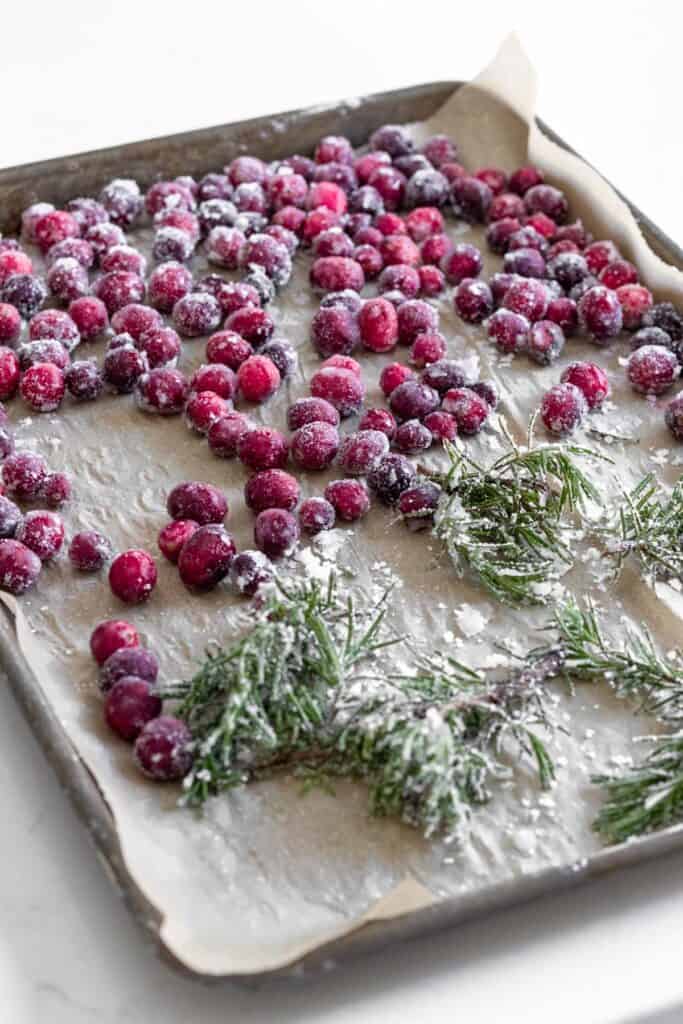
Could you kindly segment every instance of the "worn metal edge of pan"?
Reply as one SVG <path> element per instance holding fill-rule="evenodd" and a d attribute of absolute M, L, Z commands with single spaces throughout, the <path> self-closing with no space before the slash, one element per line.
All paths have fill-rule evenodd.
<path fill-rule="evenodd" d="M 683 824 L 598 853 L 579 862 L 551 868 L 460 896 L 441 900 L 430 907 L 387 920 L 373 922 L 320 947 L 286 967 L 254 974 L 207 974 L 191 970 L 165 946 L 160 936 L 161 915 L 136 884 L 125 864 L 111 813 L 97 782 L 75 750 L 18 647 L 10 614 L 4 606 L 0 615 L 0 667 L 6 672 L 16 699 L 85 828 L 106 871 L 151 946 L 170 966 L 194 980 L 209 983 L 229 981 L 255 986 L 271 980 L 303 978 L 383 948 L 447 929 L 572 887 L 586 881 L 683 849 Z M 9 220 L 15 224 L 22 208 L 40 195 L 61 201 L 74 194 L 73 177 L 92 182 L 91 190 L 113 174 L 136 173 L 142 182 L 151 183 L 162 170 L 169 171 L 168 149 L 188 168 L 198 173 L 208 169 L 206 152 L 200 157 L 199 148 L 209 147 L 215 156 L 213 167 L 245 150 L 245 146 L 275 143 L 270 159 L 292 151 L 292 128 L 302 148 L 310 149 L 318 134 L 343 130 L 359 143 L 383 120 L 406 121 L 426 119 L 462 82 L 436 82 L 382 93 L 327 106 L 293 111 L 57 159 L 0 170 L 0 206 L 10 203 Z M 662 258 L 683 270 L 683 250 L 625 197 L 618 193 L 633 213 L 648 243 Z M 576 152 L 539 119 L 539 128 L 563 149 Z"/>

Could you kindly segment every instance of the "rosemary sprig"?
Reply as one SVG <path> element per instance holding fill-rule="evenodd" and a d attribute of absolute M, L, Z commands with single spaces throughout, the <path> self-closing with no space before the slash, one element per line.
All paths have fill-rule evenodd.
<path fill-rule="evenodd" d="M 683 480 L 679 480 L 670 494 L 666 493 L 656 481 L 654 475 L 650 472 L 623 499 L 612 520 L 602 532 L 607 544 L 606 556 L 611 559 L 613 567 L 612 578 L 618 578 L 626 561 L 632 556 L 636 558 L 641 570 L 652 583 L 659 577 L 667 576 L 680 578 L 683 573 Z"/>
<path fill-rule="evenodd" d="M 467 825 L 473 806 L 489 799 L 495 783 L 511 776 L 511 757 L 529 756 L 543 786 L 549 786 L 554 776 L 553 762 L 538 732 L 552 729 L 544 682 L 560 671 L 561 655 L 544 651 L 507 679 L 494 682 L 444 654 L 418 658 L 411 672 L 392 674 L 378 653 L 388 646 L 406 642 L 392 635 L 385 621 L 389 594 L 374 605 L 332 579 L 328 586 L 315 582 L 293 582 L 271 594 L 252 629 L 228 647 L 211 653 L 193 679 L 172 692 L 182 698 L 178 713 L 189 723 L 197 745 L 195 765 L 186 782 L 185 801 L 197 805 L 221 790 L 287 770 L 317 784 L 341 776 L 363 779 L 368 785 L 372 813 L 396 816 L 432 835 L 437 832 L 453 837 Z"/>
<path fill-rule="evenodd" d="M 548 585 L 557 577 L 559 564 L 572 565 L 573 553 L 563 537 L 569 513 L 581 510 L 587 500 L 600 503 L 598 492 L 577 464 L 580 459 L 606 459 L 591 449 L 569 444 L 534 444 L 532 419 L 526 448 L 519 448 L 508 434 L 509 451 L 486 468 L 472 459 L 459 444 L 445 444 L 451 467 L 438 479 L 445 493 L 436 512 L 434 533 L 443 542 L 459 576 L 468 568 L 498 600 L 508 604 L 544 604 L 548 599 Z"/>

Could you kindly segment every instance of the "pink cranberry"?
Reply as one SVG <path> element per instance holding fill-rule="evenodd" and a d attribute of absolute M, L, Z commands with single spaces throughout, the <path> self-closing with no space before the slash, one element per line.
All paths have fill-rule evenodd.
<path fill-rule="evenodd" d="M 506 308 L 500 308 L 490 317 L 487 324 L 487 333 L 490 340 L 494 342 L 499 350 L 505 354 L 524 351 L 527 345 L 530 326 L 529 320 L 522 314 Z"/>
<path fill-rule="evenodd" d="M 602 285 L 596 285 L 585 292 L 578 304 L 579 318 L 582 326 L 597 344 L 608 343 L 611 338 L 619 334 L 622 328 L 623 320 L 622 309 L 618 298 L 614 292 Z"/>
<path fill-rule="evenodd" d="M 276 366 L 267 356 L 252 355 L 239 366 L 237 373 L 237 384 L 240 392 L 247 401 L 260 403 L 265 401 L 278 390 L 281 379 L 280 374 Z"/>
<path fill-rule="evenodd" d="M 578 325 L 578 312 L 576 304 L 573 300 L 567 297 L 559 297 L 551 300 L 548 305 L 545 316 L 547 320 L 554 322 L 562 329 L 565 336 L 569 336 L 576 332 Z"/>
<path fill-rule="evenodd" d="M 524 278 L 543 278 L 546 274 L 546 265 L 544 257 L 536 248 L 528 247 L 514 249 L 510 248 L 504 257 L 503 266 L 505 272 L 518 275 Z"/>
<path fill-rule="evenodd" d="M 144 277 L 146 270 L 146 259 L 136 248 L 126 244 L 112 246 L 100 259 L 100 266 L 104 272 L 119 271 L 129 271 Z"/>
<path fill-rule="evenodd" d="M 173 520 L 190 519 L 202 525 L 213 523 L 222 523 L 228 514 L 228 503 L 223 493 L 214 485 L 197 481 L 185 481 L 175 486 L 168 495 L 167 502 L 167 511 Z"/>
<path fill-rule="evenodd" d="M 674 437 L 678 440 L 683 440 L 683 394 L 679 394 L 669 403 L 665 411 L 665 421 L 666 425 Z"/>
<path fill-rule="evenodd" d="M 611 263 L 621 259 L 620 254 L 615 244 L 611 240 L 595 241 L 586 247 L 584 253 L 589 269 L 592 274 L 598 275 Z"/>
<path fill-rule="evenodd" d="M 418 244 L 424 242 L 428 237 L 442 234 L 444 230 L 444 219 L 439 209 L 435 207 L 419 207 L 412 210 L 406 217 L 405 224 L 408 233 L 413 242 Z"/>
<path fill-rule="evenodd" d="M 456 284 L 467 278 L 476 278 L 481 272 L 483 263 L 480 251 L 474 246 L 468 243 L 461 243 L 454 246 L 441 262 L 441 267 L 449 283 Z"/>
<path fill-rule="evenodd" d="M 271 224 L 283 227 L 300 237 L 303 232 L 304 225 L 307 220 L 307 216 L 304 210 L 294 205 L 279 207 L 273 216 Z"/>
<path fill-rule="evenodd" d="M 456 215 L 462 219 L 474 223 L 484 223 L 493 198 L 493 193 L 487 184 L 474 177 L 465 175 L 454 180 L 451 186 L 451 195 Z"/>
<path fill-rule="evenodd" d="M 63 543 L 65 534 L 64 525 L 60 516 L 50 511 L 37 510 L 28 512 L 18 526 L 15 534 L 15 538 L 36 554 L 42 562 L 50 560 L 59 552 Z"/>
<path fill-rule="evenodd" d="M 291 511 L 297 505 L 299 498 L 299 484 L 295 477 L 281 469 L 274 468 L 255 473 L 248 481 L 245 487 L 245 500 L 248 507 L 257 513 L 269 508 L 285 509 Z"/>
<path fill-rule="evenodd" d="M 442 405 L 442 410 L 452 415 L 456 421 L 459 434 L 471 436 L 478 433 L 488 418 L 490 412 L 490 408 L 487 402 L 471 389 L 466 387 L 451 389 L 445 394 Z"/>
<path fill-rule="evenodd" d="M 386 237 L 382 242 L 380 248 L 381 255 L 385 266 L 409 266 L 417 269 L 421 262 L 421 255 L 418 246 L 406 235 L 396 234 Z"/>
<path fill-rule="evenodd" d="M 167 262 L 159 265 L 152 272 L 148 281 L 148 300 L 153 307 L 162 312 L 169 313 L 179 301 L 187 296 L 192 286 L 192 276 L 190 271 L 179 262 Z"/>
<path fill-rule="evenodd" d="M 565 339 L 562 329 L 555 323 L 549 320 L 543 320 L 532 324 L 528 332 L 526 350 L 530 358 L 541 365 L 549 365 L 556 360 L 564 347 Z"/>
<path fill-rule="evenodd" d="M 232 202 L 237 210 L 242 214 L 246 214 L 257 215 L 260 219 L 266 213 L 268 206 L 268 201 L 263 187 L 257 182 L 245 182 L 237 186 L 234 190 L 232 197 Z M 239 223 L 240 218 L 238 216 L 235 223 Z"/>
<path fill-rule="evenodd" d="M 111 565 L 109 572 L 109 584 L 114 595 L 127 604 L 138 604 L 147 601 L 156 585 L 157 577 L 157 570 L 153 559 L 147 552 L 137 549 L 131 549 L 116 556 Z"/>
<path fill-rule="evenodd" d="M 543 283 L 532 279 L 513 281 L 504 296 L 502 304 L 504 308 L 522 316 L 533 322 L 542 319 L 545 315 L 549 300 L 549 292 Z"/>
<path fill-rule="evenodd" d="M 587 362 L 572 362 L 563 372 L 560 379 L 563 384 L 571 384 L 581 391 L 586 401 L 588 408 L 592 410 L 601 406 L 603 402 L 610 392 L 609 382 L 605 373 L 600 367 L 593 363 Z"/>
<path fill-rule="evenodd" d="M 243 464 L 254 471 L 276 468 L 284 468 L 287 462 L 289 453 L 289 446 L 286 438 L 277 430 L 267 427 L 258 427 L 243 434 L 238 443 L 238 457 Z"/>
<path fill-rule="evenodd" d="M 371 429 L 369 430 L 361 430 L 344 438 L 339 449 L 339 463 L 344 472 L 350 475 L 365 475 L 376 467 L 389 450 L 389 442 L 386 434 L 380 431 Z"/>
<path fill-rule="evenodd" d="M 235 157 L 225 170 L 234 186 L 247 182 L 254 182 L 261 183 L 266 180 L 266 166 L 259 158 L 247 155 Z"/>
<path fill-rule="evenodd" d="M 319 370 L 312 377 L 310 383 L 311 393 L 314 397 L 325 399 L 337 409 L 341 417 L 345 418 L 357 412 L 361 407 L 365 392 L 364 384 L 353 372 L 338 367 L 327 367 Z"/>
<path fill-rule="evenodd" d="M 330 257 L 321 257 L 315 260 L 310 270 L 310 281 L 313 288 L 319 291 L 325 292 L 342 290 L 347 288 L 360 292 L 365 284 L 364 276 L 361 266 L 353 259 L 332 256 Z"/>
<path fill-rule="evenodd" d="M 334 354 L 323 361 L 321 365 L 321 369 L 332 368 L 336 368 L 346 370 L 354 374 L 360 381 L 362 378 L 362 370 L 360 364 L 354 359 L 348 355 L 344 354 Z"/>
<path fill-rule="evenodd" d="M 424 297 L 435 297 L 441 294 L 445 288 L 446 282 L 445 276 L 441 270 L 435 266 L 421 266 L 418 271 L 420 282 L 420 295 Z"/>
<path fill-rule="evenodd" d="M 228 317 L 225 327 L 241 336 L 256 348 L 270 339 L 274 331 L 274 322 L 272 318 L 265 310 L 253 305 L 238 308 Z"/>
<path fill-rule="evenodd" d="M 493 297 L 490 287 L 486 282 L 472 278 L 464 278 L 458 285 L 454 294 L 454 306 L 456 311 L 465 322 L 472 323 L 479 323 L 492 313 L 494 306 Z"/>
<path fill-rule="evenodd" d="M 69 237 L 78 237 L 81 232 L 80 226 L 71 213 L 63 210 L 54 210 L 45 214 L 36 221 L 33 228 L 33 232 L 36 242 L 44 254 L 54 245 Z"/>
<path fill-rule="evenodd" d="M 223 225 L 218 225 L 209 232 L 206 244 L 207 259 L 211 263 L 228 269 L 235 270 L 239 264 L 240 253 L 246 242 L 245 236 L 239 229 Z"/>
<path fill-rule="evenodd" d="M 418 420 L 409 420 L 401 424 L 397 429 L 393 442 L 395 448 L 399 451 L 406 454 L 416 454 L 429 448 L 433 442 L 433 437 L 429 428 Z"/>
<path fill-rule="evenodd" d="M 323 356 L 328 356 L 336 353 L 349 354 L 356 346 L 360 337 L 358 315 L 350 311 L 342 304 L 333 306 L 321 306 L 313 318 L 311 329 L 311 340 L 317 352 Z"/>
<path fill-rule="evenodd" d="M 17 249 L 15 250 L 6 250 L 0 253 L 0 286 L 4 285 L 13 275 L 31 275 L 33 272 L 33 265 L 29 256 L 21 250 Z"/>
<path fill-rule="evenodd" d="M 446 440 L 453 441 L 458 433 L 458 428 L 456 420 L 450 413 L 440 410 L 436 410 L 425 417 L 423 422 L 425 426 L 429 431 L 433 439 L 440 441 Z"/>
<path fill-rule="evenodd" d="M 364 346 L 372 351 L 379 352 L 390 351 L 398 342 L 398 318 L 394 307 L 385 299 L 378 297 L 367 301 L 361 310 L 358 320 L 361 338 Z"/>
<path fill-rule="evenodd" d="M 211 424 L 207 436 L 209 447 L 214 454 L 222 458 L 233 458 L 237 453 L 239 443 L 242 438 L 253 426 L 247 417 L 237 412 L 230 412 Z"/>
<path fill-rule="evenodd" d="M 158 661 L 155 655 L 148 649 L 138 645 L 139 641 L 134 644 L 118 645 L 102 664 L 99 675 L 98 684 L 102 693 L 107 694 L 118 681 L 131 675 L 150 684 L 155 684 L 158 674 Z M 122 627 L 125 636 L 129 636 L 127 630 L 132 630 L 137 639 L 137 634 L 132 626 L 120 620 L 101 624 L 105 626 Z"/>
<path fill-rule="evenodd" d="M 381 294 L 398 291 L 407 299 L 417 297 L 420 290 L 420 277 L 418 271 L 409 265 L 395 264 L 384 269 L 379 276 L 378 289 Z"/>
<path fill-rule="evenodd" d="M 447 352 L 447 344 L 445 338 L 438 332 L 425 332 L 417 336 L 414 341 L 410 351 L 410 361 L 415 365 L 421 368 L 431 363 L 434 363 L 444 358 Z"/>
<path fill-rule="evenodd" d="M 100 623 L 91 634 L 90 641 L 90 649 L 94 658 L 99 665 L 103 665 L 114 652 L 120 649 L 139 648 L 140 638 L 134 626 L 123 620 L 107 620 Z"/>
<path fill-rule="evenodd" d="M 20 378 L 20 365 L 19 360 L 16 354 L 12 349 L 5 347 L 0 347 L 0 400 L 4 401 L 12 397 L 16 392 Z"/>
<path fill-rule="evenodd" d="M 370 499 L 367 489 L 360 480 L 349 479 L 334 480 L 325 487 L 324 497 L 332 506 L 337 516 L 342 520 L 348 522 L 356 521 L 366 514 L 370 506 Z"/>
<path fill-rule="evenodd" d="M 165 367 L 171 368 L 175 367 L 181 352 L 181 341 L 176 331 L 169 327 L 161 326 L 144 332 L 140 337 L 136 345 L 137 349 L 142 353 L 146 360 L 150 370 Z"/>
<path fill-rule="evenodd" d="M 322 206 L 337 216 L 344 214 L 347 208 L 347 198 L 343 189 L 337 183 L 326 181 L 314 182 L 310 187 L 306 202 L 309 211 L 315 211 Z"/>
<path fill-rule="evenodd" d="M 437 310 L 421 299 L 408 300 L 400 305 L 397 312 L 399 339 L 403 344 L 412 344 L 417 336 L 427 332 L 431 333 L 437 330 L 439 318 Z"/>
<path fill-rule="evenodd" d="M 72 488 L 69 478 L 63 473 L 50 473 L 44 479 L 39 490 L 39 497 L 47 506 L 54 509 L 60 508 L 70 500 L 72 492 Z"/>
<path fill-rule="evenodd" d="M 134 676 L 125 676 L 114 685 L 107 695 L 105 701 L 105 719 L 109 727 L 123 740 L 131 742 L 137 738 L 146 724 L 159 717 L 162 709 L 162 700 L 151 691 L 149 683 Z"/>
<path fill-rule="evenodd" d="M 409 367 L 403 364 L 397 363 L 392 363 L 384 367 L 380 375 L 379 385 L 385 397 L 389 397 L 398 386 L 408 381 L 415 380 L 415 375 L 413 370 Z"/>
<path fill-rule="evenodd" d="M 348 164 L 353 164 L 353 150 L 350 141 L 344 136 L 327 135 L 318 142 L 314 154 L 315 163 L 322 164 L 332 162 Z"/>
<path fill-rule="evenodd" d="M 177 209 L 167 209 L 159 212 L 154 219 L 155 226 L 158 228 L 171 228 L 183 231 L 190 240 L 193 250 L 199 240 L 201 233 L 201 228 L 198 217 L 193 213 L 188 211 Z"/>
<path fill-rule="evenodd" d="M 407 234 L 407 230 L 405 222 L 399 214 L 392 212 L 386 212 L 376 216 L 373 223 L 373 227 L 384 237 Z"/>
<path fill-rule="evenodd" d="M 390 411 L 382 408 L 372 408 L 366 410 L 360 420 L 358 426 L 360 432 L 370 431 L 383 433 L 390 441 L 395 434 L 397 425 L 394 417 Z"/>
<path fill-rule="evenodd" d="M 623 327 L 628 330 L 637 330 L 640 326 L 644 315 L 653 305 L 653 297 L 648 288 L 638 284 L 624 284 L 616 288 L 616 294 L 622 309 Z"/>
<path fill-rule="evenodd" d="M 76 326 L 82 340 L 87 341 L 94 339 L 105 331 L 109 324 L 107 309 L 103 302 L 95 296 L 83 296 L 72 301 L 68 308 L 69 316 Z"/>
<path fill-rule="evenodd" d="M 562 383 L 553 387 L 544 395 L 541 405 L 541 418 L 547 430 L 551 433 L 561 436 L 572 432 L 580 423 L 587 411 L 587 403 L 583 393 L 579 388 L 570 383 Z"/>
<path fill-rule="evenodd" d="M 311 397 L 296 400 L 287 410 L 287 425 L 290 430 L 295 431 L 309 423 L 318 422 L 325 422 L 335 427 L 339 425 L 340 417 L 338 411 L 333 405 L 324 399 Z"/>
<path fill-rule="evenodd" d="M 144 775 L 156 781 L 165 782 L 178 781 L 188 774 L 193 764 L 193 746 L 191 733 L 187 725 L 182 720 L 169 716 L 162 716 L 151 719 L 143 728 L 135 741 L 134 752 L 135 761 Z"/>
<path fill-rule="evenodd" d="M 227 576 L 236 551 L 233 539 L 223 526 L 215 523 L 210 523 L 198 527 L 185 542 L 180 550 L 178 561 L 178 567 L 181 580 L 186 586 L 203 590 L 210 589 Z"/>
<path fill-rule="evenodd" d="M 22 514 L 18 506 L 4 495 L 0 495 L 0 538 L 13 537 L 18 527 L 22 520 Z"/>
<path fill-rule="evenodd" d="M 389 402 L 392 413 L 396 416 L 397 420 L 402 421 L 414 419 L 422 419 L 439 406 L 439 393 L 428 385 L 414 380 L 407 380 L 393 389 L 389 397 Z"/>
<path fill-rule="evenodd" d="M 379 464 L 368 476 L 368 484 L 384 504 L 392 505 L 397 502 L 402 492 L 414 482 L 415 472 L 413 465 L 405 456 L 397 453 L 390 453 L 383 458 Z"/>
<path fill-rule="evenodd" d="M 188 382 L 184 374 L 172 368 L 166 367 L 159 367 L 141 376 L 137 383 L 136 397 L 139 407 L 145 411 L 158 413 L 162 415 L 176 415 L 182 412 L 189 392 Z"/>
<path fill-rule="evenodd" d="M 111 559 L 113 551 L 111 543 L 103 534 L 93 530 L 76 533 L 70 543 L 68 552 L 71 563 L 76 570 L 86 572 L 98 571 Z"/>
<path fill-rule="evenodd" d="M 86 238 L 93 249 L 97 258 L 101 258 L 112 246 L 126 243 L 126 237 L 123 231 L 118 225 L 107 222 L 98 222 L 86 230 Z"/>
<path fill-rule="evenodd" d="M 35 227 L 39 219 L 48 213 L 52 212 L 56 209 L 53 204 L 45 202 L 38 202 L 29 206 L 23 211 L 21 220 L 22 228 L 22 232 L 28 241 L 32 242 L 36 242 Z"/>
<path fill-rule="evenodd" d="M 340 439 L 336 426 L 324 421 L 317 420 L 305 423 L 294 431 L 291 440 L 291 449 L 292 457 L 299 467 L 306 470 L 322 470 L 329 467 L 337 454 L 340 446 Z"/>
<path fill-rule="evenodd" d="M 20 541 L 8 538 L 0 541 L 0 588 L 16 596 L 23 594 L 33 586 L 37 580 L 41 569 L 41 562 L 38 556 Z"/>
<path fill-rule="evenodd" d="M 47 289 L 42 280 L 29 274 L 17 274 L 12 275 L 0 288 L 0 301 L 13 305 L 24 319 L 30 319 L 40 308 L 47 296 Z"/>
<path fill-rule="evenodd" d="M 638 273 L 636 267 L 628 261 L 619 257 L 607 264 L 600 272 L 598 276 L 601 284 L 608 288 L 615 290 L 624 285 L 636 284 L 638 280 Z"/>
<path fill-rule="evenodd" d="M 211 364 L 222 364 L 234 371 L 253 354 L 253 349 L 249 342 L 233 331 L 225 330 L 216 333 L 208 339 L 206 349 L 206 356 Z"/>
<path fill-rule="evenodd" d="M 136 342 L 146 332 L 163 326 L 162 317 L 156 309 L 137 303 L 131 303 L 117 310 L 112 317 L 111 324 L 115 334 L 129 334 Z"/>
<path fill-rule="evenodd" d="M 99 200 L 108 213 L 112 222 L 122 227 L 128 227 L 138 218 L 144 208 L 144 201 L 137 183 L 131 179 L 114 179 L 101 190 Z"/>
<path fill-rule="evenodd" d="M 20 389 L 22 397 L 28 406 L 36 412 L 44 413 L 56 410 L 60 405 L 64 396 L 65 388 L 64 373 L 60 368 L 52 363 L 36 363 L 28 368 L 21 379 Z"/>
<path fill-rule="evenodd" d="M 680 368 L 677 357 L 666 347 L 655 345 L 644 345 L 632 353 L 628 360 L 627 375 L 634 391 L 647 395 L 660 395 L 671 387 L 680 373 Z"/>
<path fill-rule="evenodd" d="M 401 495 L 398 502 L 398 509 L 406 524 L 411 531 L 416 531 L 425 529 L 432 525 L 441 494 L 440 488 L 435 484 L 429 481 L 422 481 L 407 489 Z"/>
<path fill-rule="evenodd" d="M 146 370 L 144 356 L 129 343 L 125 343 L 120 346 L 109 350 L 105 356 L 103 366 L 103 378 L 108 388 L 115 393 L 124 394 L 132 393 L 138 380 Z"/>
<path fill-rule="evenodd" d="M 180 334 L 186 337 L 197 337 L 201 335 L 209 334 L 218 327 L 222 318 L 222 311 L 218 300 L 208 292 L 191 292 L 179 299 L 173 307 L 172 314 L 174 325 Z"/>
<path fill-rule="evenodd" d="M 19 312 L 13 305 L 6 303 L 0 303 L 0 345 L 11 345 L 18 339 L 21 332 L 22 324 L 21 318 Z"/>
<path fill-rule="evenodd" d="M 336 517 L 335 510 L 332 504 L 324 498 L 318 497 L 312 497 L 305 500 L 300 506 L 298 515 L 300 529 L 310 535 L 316 535 L 321 532 L 332 529 L 335 525 Z"/>

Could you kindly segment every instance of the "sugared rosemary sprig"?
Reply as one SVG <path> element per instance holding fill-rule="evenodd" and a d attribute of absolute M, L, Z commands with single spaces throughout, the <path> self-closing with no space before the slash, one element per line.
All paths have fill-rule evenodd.
<path fill-rule="evenodd" d="M 630 492 L 626 493 L 612 520 L 602 532 L 607 544 L 606 556 L 612 561 L 614 579 L 619 576 L 626 561 L 632 556 L 637 560 L 641 570 L 651 582 L 665 576 L 680 578 L 683 572 L 683 481 L 679 480 L 670 494 L 666 493 L 650 472 Z"/>
<path fill-rule="evenodd" d="M 473 806 L 488 799 L 495 783 L 510 777 L 512 758 L 528 755 L 544 787 L 554 778 L 553 762 L 538 732 L 552 728 L 544 682 L 560 670 L 561 655 L 545 651 L 507 679 L 493 682 L 445 654 L 416 658 L 413 670 L 393 674 L 378 652 L 402 640 L 391 635 L 385 622 L 388 594 L 374 605 L 333 580 L 328 586 L 315 582 L 291 582 L 269 596 L 254 627 L 227 648 L 212 652 L 193 679 L 172 692 L 182 699 L 178 713 L 189 723 L 197 745 L 195 765 L 186 782 L 185 801 L 196 805 L 222 790 L 284 770 L 318 782 L 341 776 L 365 780 L 373 813 L 398 817 L 430 834 L 457 835 L 467 824 Z M 402 647 L 403 659 L 411 651 Z"/>
<path fill-rule="evenodd" d="M 548 599 L 549 584 L 557 577 L 559 564 L 571 565 L 574 556 L 562 533 L 568 524 L 567 514 L 581 509 L 587 499 L 599 504 L 599 493 L 578 465 L 580 460 L 606 458 L 590 449 L 570 444 L 533 444 L 533 419 L 525 448 L 517 447 L 508 433 L 509 450 L 486 468 L 472 459 L 459 444 L 445 444 L 451 467 L 438 479 L 444 492 L 435 516 L 434 533 L 444 544 L 459 575 L 469 568 L 496 598 L 507 604 L 544 604 Z"/>

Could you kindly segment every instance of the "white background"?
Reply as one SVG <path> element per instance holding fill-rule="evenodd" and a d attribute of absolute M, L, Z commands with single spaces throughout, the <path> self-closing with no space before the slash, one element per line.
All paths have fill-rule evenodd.
<path fill-rule="evenodd" d="M 556 3 L 394 0 L 376 3 L 355 0 L 165 3 L 8 0 L 0 9 L 0 167 L 424 81 L 469 77 L 480 70 L 509 29 L 517 29 L 540 73 L 540 113 L 552 126 L 673 237 L 683 240 L 683 158 L 681 104 L 681 26 L 674 2 Z M 683 1020 L 683 974 L 680 953 L 683 916 L 682 855 L 442 936 L 373 958 L 354 968 L 290 986 L 249 993 L 232 987 L 204 988 L 173 975 L 156 961 L 119 903 L 9 694 L 0 691 L 0 983 L 0 1021 L 10 1024 L 189 1024 L 291 1022 L 439 1021 L 609 1024 L 647 1020 L 661 1024 Z"/>

